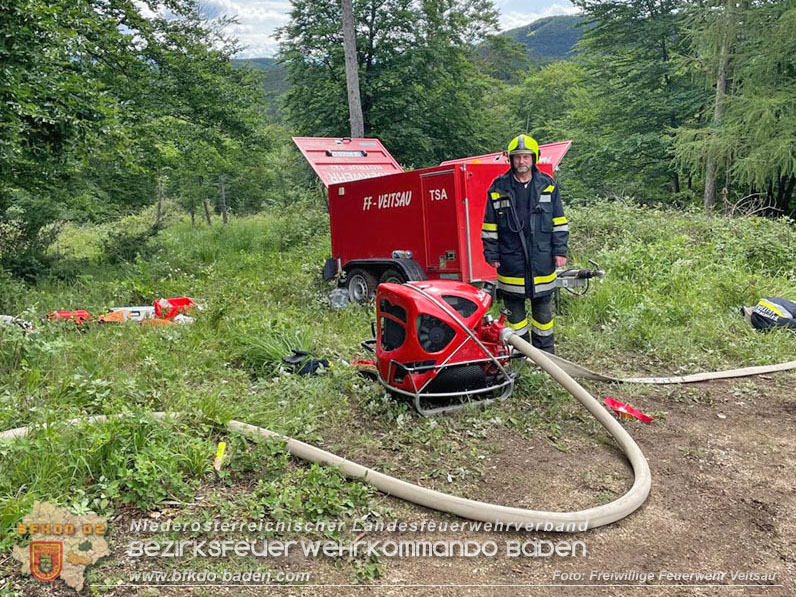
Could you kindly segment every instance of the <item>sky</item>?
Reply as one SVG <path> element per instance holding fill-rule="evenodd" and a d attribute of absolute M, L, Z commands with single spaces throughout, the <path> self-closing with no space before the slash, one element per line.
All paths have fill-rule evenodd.
<path fill-rule="evenodd" d="M 208 17 L 229 16 L 236 16 L 240 24 L 231 26 L 230 33 L 234 34 L 247 49 L 237 56 L 242 58 L 259 57 L 273 57 L 277 50 L 277 43 L 273 35 L 276 28 L 286 24 L 289 18 L 290 4 L 289 0 L 200 0 L 200 8 Z M 500 29 L 505 30 L 518 27 L 548 16 L 574 14 L 578 11 L 568 0 L 493 0 L 500 13 Z"/>

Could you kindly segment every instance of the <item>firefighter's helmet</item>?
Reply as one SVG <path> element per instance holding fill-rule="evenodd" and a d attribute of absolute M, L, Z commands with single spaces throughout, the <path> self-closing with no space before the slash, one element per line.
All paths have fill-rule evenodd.
<path fill-rule="evenodd" d="M 539 146 L 536 140 L 527 134 L 521 134 L 509 141 L 507 152 L 510 160 L 512 155 L 523 154 L 533 154 L 535 157 L 535 162 L 538 162 L 539 156 Z"/>

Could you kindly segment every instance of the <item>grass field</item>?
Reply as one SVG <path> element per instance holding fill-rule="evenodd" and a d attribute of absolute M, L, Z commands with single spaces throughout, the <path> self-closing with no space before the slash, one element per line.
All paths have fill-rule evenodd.
<path fill-rule="evenodd" d="M 22 441 L 0 443 L 0 560 L 16 540 L 15 525 L 37 500 L 48 500 L 80 513 L 91 511 L 120 520 L 153 511 L 171 511 L 171 516 L 301 520 L 393 516 L 395 504 L 365 485 L 343 479 L 335 470 L 301 463 L 286 456 L 279 444 L 254 444 L 225 431 L 224 423 L 233 418 L 269 428 L 432 487 L 465 493 L 484 479 L 495 432 L 551 446 L 564 455 L 578 437 L 593 438 L 598 429 L 553 382 L 532 369 L 521 371 L 519 389 L 508 403 L 425 420 L 346 366 L 345 361 L 362 356 L 358 343 L 369 335 L 374 305 L 332 311 L 327 300 L 331 287 L 318 274 L 329 249 L 327 215 L 318 202 L 294 205 L 287 211 L 233 219 L 229 225 L 192 229 L 188 219 L 174 215 L 160 235 L 141 241 L 138 257 L 126 262 L 131 238 L 150 214 L 134 216 L 110 228 L 67 228 L 56 246 L 62 257 L 52 276 L 28 287 L 7 277 L 0 278 L 0 312 L 34 320 L 50 310 L 84 308 L 97 315 L 115 306 L 149 304 L 161 297 L 191 295 L 205 305 L 193 325 L 158 328 L 122 325 L 39 324 L 39 333 L 26 335 L 14 328 L 0 328 L 0 430 L 47 422 Z M 732 218 L 603 202 L 569 209 L 572 261 L 584 265 L 593 258 L 607 273 L 582 299 L 565 296 L 557 320 L 558 353 L 570 360 L 617 375 L 677 374 L 793 360 L 796 353 L 796 334 L 780 331 L 763 334 L 750 329 L 738 311 L 765 296 L 796 297 L 796 236 L 792 222 Z M 306 349 L 333 362 L 331 368 L 317 377 L 299 377 L 280 367 L 280 357 L 292 348 Z M 386 572 L 390 564 L 357 558 L 330 563 L 333 578 L 370 582 Z M 103 425 L 64 426 L 63 421 L 81 415 L 124 413 L 124 417 Z M 89 580 L 116 582 L 125 566 L 121 561 L 91 570 Z M 699 400 L 699 390 L 669 390 L 655 414 L 665 419 L 668 401 Z M 219 475 L 210 466 L 218 441 L 229 443 L 229 463 Z M 189 414 L 164 423 L 152 420 L 147 413 L 162 410 Z M 594 499 L 608 501 L 623 491 L 621 485 L 607 483 Z M 628 388 L 625 397 L 648 397 L 650 388 Z M 9 580 L 4 590 L 11 594 L 29 589 Z"/>

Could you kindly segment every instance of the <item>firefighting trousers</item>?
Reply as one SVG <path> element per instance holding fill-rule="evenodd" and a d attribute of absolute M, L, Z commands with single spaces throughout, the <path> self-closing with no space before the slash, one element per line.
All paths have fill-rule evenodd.
<path fill-rule="evenodd" d="M 531 307 L 532 315 L 529 320 L 526 311 L 525 297 L 504 292 L 503 297 L 504 304 L 509 313 L 507 318 L 509 326 L 519 335 L 535 347 L 548 353 L 555 354 L 554 343 L 554 321 L 552 299 L 552 294 L 536 299 L 531 299 Z"/>

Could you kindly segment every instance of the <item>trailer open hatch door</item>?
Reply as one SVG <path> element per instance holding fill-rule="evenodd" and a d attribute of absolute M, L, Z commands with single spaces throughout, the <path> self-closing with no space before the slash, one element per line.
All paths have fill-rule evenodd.
<path fill-rule="evenodd" d="M 555 171 L 572 144 L 572 141 L 565 141 L 541 145 L 540 148 L 539 168 L 552 176 Z M 445 161 L 439 165 L 476 164 L 493 164 L 497 163 L 508 164 L 508 158 L 501 152 Z"/>
<path fill-rule="evenodd" d="M 327 188 L 334 184 L 404 172 L 400 166 L 378 139 L 354 138 L 293 137 L 292 139 Z"/>

